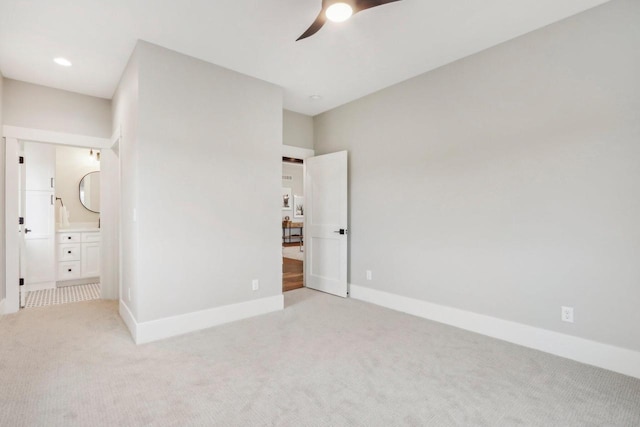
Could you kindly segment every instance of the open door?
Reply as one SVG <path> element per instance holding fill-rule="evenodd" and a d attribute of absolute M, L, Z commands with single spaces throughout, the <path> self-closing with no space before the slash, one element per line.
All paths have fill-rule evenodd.
<path fill-rule="evenodd" d="M 347 262 L 348 246 L 347 231 L 348 209 L 347 151 L 334 153 L 305 159 L 305 197 L 306 201 L 305 216 L 305 249 L 306 253 L 305 272 L 305 283 L 306 287 L 343 297 L 348 296 L 347 273 Z"/>

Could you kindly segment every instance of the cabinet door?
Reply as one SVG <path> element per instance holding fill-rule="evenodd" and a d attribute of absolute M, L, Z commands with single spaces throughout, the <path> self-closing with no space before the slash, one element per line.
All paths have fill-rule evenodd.
<path fill-rule="evenodd" d="M 30 191 L 54 191 L 55 163 L 56 158 L 55 149 L 53 145 L 26 142 L 24 146 L 25 168 L 26 177 L 25 186 L 25 190 Z"/>
<path fill-rule="evenodd" d="M 83 278 L 90 277 L 100 277 L 100 242 L 95 243 L 82 243 L 81 270 L 81 275 Z"/>

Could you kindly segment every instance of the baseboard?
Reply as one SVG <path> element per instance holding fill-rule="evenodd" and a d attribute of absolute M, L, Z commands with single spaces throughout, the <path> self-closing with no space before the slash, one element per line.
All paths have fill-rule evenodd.
<path fill-rule="evenodd" d="M 87 278 L 84 278 L 71 280 L 59 281 L 56 282 L 56 286 L 57 288 L 73 286 L 82 285 L 87 284 L 100 283 L 100 277 L 91 277 Z"/>
<path fill-rule="evenodd" d="M 25 290 L 28 292 L 40 290 L 50 289 L 54 289 L 56 288 L 56 284 L 55 280 L 50 282 L 42 282 L 29 284 L 25 284 Z"/>
<path fill-rule="evenodd" d="M 282 294 L 275 296 L 229 305 L 145 322 L 137 322 L 124 303 L 120 301 L 120 313 L 130 331 L 135 342 L 141 344 L 155 341 L 243 319 L 284 309 L 284 299 Z"/>
<path fill-rule="evenodd" d="M 350 297 L 395 310 L 506 341 L 623 374 L 640 379 L 640 352 L 531 326 L 433 303 L 350 284 Z"/>
<path fill-rule="evenodd" d="M 137 322 L 134 317 L 130 310 L 122 299 L 119 302 L 119 313 L 124 322 L 128 329 L 134 341 L 137 342 Z"/>

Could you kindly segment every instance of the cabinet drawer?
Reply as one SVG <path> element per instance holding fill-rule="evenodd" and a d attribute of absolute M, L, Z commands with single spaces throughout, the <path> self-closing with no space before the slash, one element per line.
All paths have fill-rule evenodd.
<path fill-rule="evenodd" d="M 86 243 L 99 242 L 100 240 L 100 233 L 98 232 L 83 232 L 81 238 L 82 243 Z"/>
<path fill-rule="evenodd" d="M 61 281 L 66 280 L 76 279 L 80 277 L 80 261 L 69 261 L 65 262 L 58 262 L 58 271 L 57 280 Z"/>
<path fill-rule="evenodd" d="M 58 261 L 79 261 L 81 252 L 80 249 L 80 244 L 59 244 L 58 247 Z"/>
<path fill-rule="evenodd" d="M 58 243 L 80 243 L 80 233 L 58 233 Z"/>

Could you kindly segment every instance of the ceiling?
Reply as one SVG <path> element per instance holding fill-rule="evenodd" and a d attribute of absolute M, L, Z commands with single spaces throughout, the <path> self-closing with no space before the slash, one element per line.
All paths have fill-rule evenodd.
<path fill-rule="evenodd" d="M 603 0 L 404 0 L 364 11 L 342 24 L 328 23 L 314 36 L 295 43 L 315 18 L 320 8 L 321 0 L 193 0 L 189 1 L 161 0 L 1 0 L 0 5 L 0 69 L 6 77 L 105 98 L 111 98 L 137 39 L 141 39 L 284 87 L 284 108 L 310 115 L 315 115 L 394 84 L 608 1 Z M 73 68 L 62 68 L 51 60 L 59 55 L 73 61 Z M 310 95 L 320 95 L 322 99 L 312 100 Z"/>

